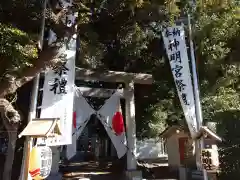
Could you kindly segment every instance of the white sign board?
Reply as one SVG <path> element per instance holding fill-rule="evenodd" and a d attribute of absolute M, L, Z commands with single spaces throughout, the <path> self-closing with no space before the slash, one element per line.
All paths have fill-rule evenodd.
<path fill-rule="evenodd" d="M 43 94 L 40 118 L 60 118 L 60 128 L 62 135 L 54 137 L 49 137 L 42 142 L 44 139 L 38 140 L 38 144 L 44 143 L 48 146 L 54 146 L 70 144 L 72 143 L 72 132 L 73 110 L 74 89 L 75 73 L 75 65 L 76 43 L 76 39 L 72 38 L 67 47 L 68 47 L 64 53 L 66 56 L 66 62 L 59 67 L 55 69 L 50 70 L 46 73 L 45 78 L 43 89 Z"/>
<path fill-rule="evenodd" d="M 183 109 L 183 111 L 192 137 L 196 132 L 197 126 L 195 110 L 195 105 L 193 91 L 191 76 L 189 66 L 189 62 L 186 45 L 185 39 L 185 35 L 183 26 L 172 26 L 174 27 L 170 27 L 163 29 L 162 34 L 166 51 L 168 56 L 175 83 L 180 101 Z"/>

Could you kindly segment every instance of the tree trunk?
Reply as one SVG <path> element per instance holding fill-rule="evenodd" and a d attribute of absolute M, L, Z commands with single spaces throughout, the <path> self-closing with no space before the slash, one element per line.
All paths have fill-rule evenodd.
<path fill-rule="evenodd" d="M 39 56 L 38 60 L 34 61 L 31 67 L 28 67 L 22 71 L 21 77 L 15 77 L 14 74 L 10 74 L 8 78 L 1 82 L 0 91 L 0 117 L 8 133 L 8 146 L 3 175 L 3 180 L 11 180 L 12 167 L 14 159 L 15 148 L 16 144 L 18 127 L 21 120 L 21 118 L 18 112 L 7 99 L 5 99 L 6 95 L 10 94 L 15 93 L 17 89 L 34 78 L 36 75 L 44 70 L 48 67 L 53 67 L 59 65 L 63 62 L 64 58 L 60 52 L 66 49 L 64 37 L 70 38 L 75 33 L 75 25 L 77 21 L 72 23 L 74 24 L 70 27 L 67 27 L 65 23 L 62 22 L 62 17 L 66 15 L 68 12 L 72 12 L 72 7 L 63 8 L 61 11 L 54 15 L 55 10 L 51 7 L 51 3 L 49 3 L 51 15 L 48 20 L 51 25 L 51 29 L 56 30 L 57 37 L 58 37 L 57 41 L 50 46 L 45 47 L 39 52 Z"/>
<path fill-rule="evenodd" d="M 16 131 L 12 131 L 14 132 L 8 131 L 8 144 L 6 157 L 4 167 L 3 176 L 3 180 L 11 180 L 12 173 L 12 169 L 14 158 L 16 144 L 17 136 L 17 131 L 15 132 Z"/>
<path fill-rule="evenodd" d="M 21 118 L 20 115 L 17 110 L 15 110 L 11 103 L 6 99 L 0 99 L 0 113 L 3 124 L 8 133 L 8 146 L 7 151 L 4 168 L 3 175 L 3 180 L 11 180 L 12 171 L 12 167 L 14 159 L 15 149 L 17 137 L 17 133 L 18 127 L 20 123 Z"/>

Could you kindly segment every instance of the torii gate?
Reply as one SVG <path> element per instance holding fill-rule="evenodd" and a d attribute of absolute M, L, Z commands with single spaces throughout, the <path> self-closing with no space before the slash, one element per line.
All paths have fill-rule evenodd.
<path fill-rule="evenodd" d="M 127 176 L 131 179 L 138 174 L 137 170 L 136 149 L 136 132 L 135 113 L 134 90 L 134 83 L 143 84 L 152 84 L 153 80 L 152 75 L 148 74 L 136 73 L 130 73 L 114 71 L 106 71 L 102 72 L 98 71 L 94 71 L 81 68 L 76 68 L 75 80 L 80 80 L 89 81 L 91 80 L 109 82 L 120 82 L 125 84 L 125 88 L 124 88 L 122 93 L 122 97 L 125 98 L 126 128 L 128 146 L 127 157 Z M 110 97 L 115 89 L 91 88 L 80 88 L 84 96 L 101 97 Z M 58 166 L 59 156 L 57 155 L 53 160 L 52 168 L 53 176 L 55 176 L 54 173 L 58 173 Z M 31 109 L 31 115 L 35 114 L 35 110 L 36 102 L 35 102 L 33 107 Z M 37 93 L 38 87 L 38 79 L 35 83 L 36 86 L 33 92 L 34 93 Z M 20 179 L 27 178 L 27 170 Z M 33 93 L 34 100 L 35 101 L 37 96 Z M 56 146 L 54 151 L 58 152 L 57 151 Z M 138 177 L 142 175 L 140 174 Z M 21 170 L 24 171 L 24 169 Z M 24 166 L 25 168 L 25 163 Z"/>
<path fill-rule="evenodd" d="M 136 129 L 135 116 L 134 87 L 134 83 L 141 84 L 152 84 L 153 80 L 152 75 L 148 74 L 136 73 L 130 73 L 115 71 L 95 71 L 89 70 L 82 68 L 76 68 L 75 80 L 83 80 L 88 81 L 92 80 L 96 81 L 113 82 L 120 82 L 125 84 L 125 86 L 122 97 L 125 98 L 125 102 L 126 124 L 126 129 L 128 146 L 127 159 L 127 171 L 134 171 L 137 169 L 137 165 L 136 154 Z M 108 89 L 96 88 L 83 88 L 83 92 L 84 96 L 107 97 L 111 96 L 112 91 Z"/>

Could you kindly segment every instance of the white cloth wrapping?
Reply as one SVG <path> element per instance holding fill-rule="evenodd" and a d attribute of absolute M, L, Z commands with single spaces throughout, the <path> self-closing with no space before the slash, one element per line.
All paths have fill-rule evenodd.
<path fill-rule="evenodd" d="M 68 160 L 72 158 L 76 153 L 77 149 L 77 135 L 75 134 L 73 134 L 72 139 L 72 144 L 71 145 L 67 145 L 66 152 L 66 157 Z"/>
<path fill-rule="evenodd" d="M 53 32 L 50 28 L 49 32 L 48 41 L 48 45 L 51 46 L 55 41 L 56 43 L 57 37 L 57 36 L 55 32 Z"/>
<path fill-rule="evenodd" d="M 95 112 L 90 106 L 80 92 L 76 91 L 75 93 L 74 102 L 74 112 L 76 112 L 76 128 L 73 127 L 72 144 L 67 146 L 66 151 L 66 157 L 67 159 L 71 159 L 76 153 L 77 149 L 77 140 L 79 136 L 80 136 L 82 132 L 89 120 L 91 115 Z"/>
<path fill-rule="evenodd" d="M 127 147 L 126 144 L 127 144 L 125 132 L 124 131 L 121 135 L 117 136 L 112 129 L 112 121 L 113 117 L 118 109 L 120 104 L 120 97 L 118 93 L 115 93 L 110 97 L 100 109 L 98 112 L 98 117 L 103 125 L 104 125 L 105 129 L 111 140 L 117 152 L 118 158 L 120 158 L 125 155 L 127 151 Z"/>
<path fill-rule="evenodd" d="M 82 95 L 81 93 L 77 92 L 75 94 L 75 105 L 74 107 L 76 111 L 76 130 L 77 138 L 79 137 L 89 120 L 91 115 L 96 111 L 90 106 L 86 100 Z"/>
<path fill-rule="evenodd" d="M 127 150 L 126 141 L 126 137 L 125 132 L 118 136 L 115 133 L 112 129 L 112 120 L 114 115 L 119 108 L 120 104 L 120 97 L 118 93 L 115 93 L 110 97 L 100 109 L 97 113 L 97 115 L 99 119 L 103 125 L 113 144 L 117 152 L 118 158 L 122 157 L 126 154 Z M 76 112 L 76 129 L 73 133 L 73 137 L 72 144 L 67 146 L 67 151 L 66 155 L 68 159 L 72 158 L 76 153 L 76 142 L 78 138 L 81 134 L 86 125 L 90 119 L 91 114 L 96 113 L 96 112 L 88 103 L 84 97 L 82 96 L 81 92 L 77 90 L 75 93 L 74 106 L 74 108 Z"/>

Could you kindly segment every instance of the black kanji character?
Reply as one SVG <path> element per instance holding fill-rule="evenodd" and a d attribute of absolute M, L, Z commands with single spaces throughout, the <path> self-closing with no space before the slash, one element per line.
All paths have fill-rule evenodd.
<path fill-rule="evenodd" d="M 57 89 L 59 85 L 59 79 L 57 78 L 54 79 L 54 84 L 50 85 L 53 87 L 49 90 L 52 91 L 53 91 L 55 95 L 57 93 Z"/>
<path fill-rule="evenodd" d="M 66 88 L 67 80 L 64 78 L 60 79 L 60 80 L 57 78 L 55 78 L 54 82 L 51 86 L 53 87 L 49 90 L 54 92 L 54 94 L 66 94 L 67 92 L 66 93 Z M 59 90 L 58 92 L 56 91 Z"/>
<path fill-rule="evenodd" d="M 168 28 L 166 28 L 165 37 L 168 37 L 172 35 L 172 32 L 169 31 Z"/>
<path fill-rule="evenodd" d="M 182 99 L 185 105 L 189 105 L 189 103 L 187 99 L 187 94 L 186 93 L 182 93 L 181 97 L 182 95 Z"/>
<path fill-rule="evenodd" d="M 174 61 L 176 64 L 177 62 L 181 63 L 181 55 L 180 51 L 177 51 L 177 52 L 170 55 L 170 61 Z"/>
<path fill-rule="evenodd" d="M 172 71 L 176 72 L 174 74 L 176 78 L 178 78 L 182 76 L 181 70 L 183 69 L 183 66 L 179 65 L 175 65 L 175 68 L 172 68 Z"/>
<path fill-rule="evenodd" d="M 45 159 L 47 155 L 46 152 L 41 152 L 41 158 L 44 158 Z"/>
<path fill-rule="evenodd" d="M 178 42 L 174 37 L 174 40 L 169 40 L 169 42 L 168 49 L 172 51 L 173 51 L 173 49 L 174 47 L 177 51 L 178 49 L 178 47 L 180 43 L 179 44 L 179 40 Z"/>
<path fill-rule="evenodd" d="M 173 28 L 173 29 L 172 33 L 173 37 L 178 36 L 180 36 L 180 30 L 177 28 Z"/>
<path fill-rule="evenodd" d="M 202 156 L 202 161 L 205 169 L 210 169 L 208 170 L 212 169 L 212 159 L 210 158 L 211 156 L 210 157 L 206 156 L 204 156 L 203 158 Z"/>
<path fill-rule="evenodd" d="M 64 78 L 62 78 L 59 83 L 60 87 L 59 85 L 59 93 L 57 94 L 66 94 L 67 92 L 66 93 L 66 88 L 67 80 Z"/>
<path fill-rule="evenodd" d="M 66 62 L 64 63 L 59 67 L 57 67 L 53 69 L 54 73 L 59 75 L 60 77 L 64 74 L 67 74 L 67 71 L 69 71 L 69 68 L 66 67 Z"/>
<path fill-rule="evenodd" d="M 184 90 L 186 86 L 183 82 L 183 80 L 176 80 L 176 85 L 179 91 L 182 92 Z"/>

